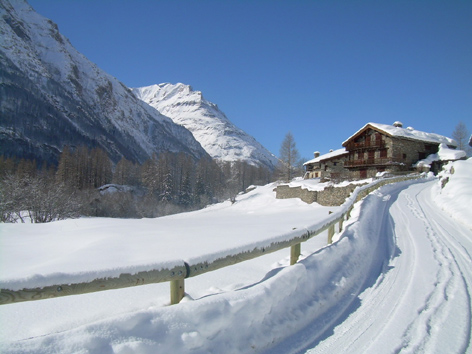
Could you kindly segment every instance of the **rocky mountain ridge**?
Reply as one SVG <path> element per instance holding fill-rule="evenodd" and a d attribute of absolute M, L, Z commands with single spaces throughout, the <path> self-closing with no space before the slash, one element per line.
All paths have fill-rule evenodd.
<path fill-rule="evenodd" d="M 263 166 L 273 169 L 277 163 L 276 157 L 261 145 L 256 139 L 234 125 L 218 107 L 217 105 L 205 99 L 200 91 L 193 90 L 191 86 L 180 83 L 176 84 L 165 83 L 132 89 L 136 96 L 156 109 L 162 114 L 168 116 L 176 123 L 181 125 L 190 130 L 210 156 L 220 161 L 227 162 L 232 162 L 240 160 L 256 166 Z"/>
<path fill-rule="evenodd" d="M 223 162 L 243 161 L 255 166 L 263 166 L 273 170 L 278 160 L 251 136 L 235 126 L 216 105 L 204 99 L 201 93 L 184 84 L 162 84 L 131 90 L 122 83 L 96 66 L 74 48 L 67 38 L 60 33 L 57 25 L 39 14 L 24 0 L 0 0 L 0 155 L 13 156 L 56 163 L 64 146 L 78 147 L 82 145 L 102 148 L 115 163 L 122 157 L 140 163 L 161 152 L 182 152 L 196 159 L 209 156 Z"/>
<path fill-rule="evenodd" d="M 59 31 L 56 24 L 35 12 L 24 0 L 0 0 L 0 153 L 55 162 L 64 145 L 76 146 L 83 145 L 100 147 L 116 162 L 122 157 L 138 162 L 143 162 L 153 154 L 165 151 L 186 153 L 197 159 L 208 155 L 189 131 L 142 102 L 123 84 L 103 71 L 77 51 Z"/>

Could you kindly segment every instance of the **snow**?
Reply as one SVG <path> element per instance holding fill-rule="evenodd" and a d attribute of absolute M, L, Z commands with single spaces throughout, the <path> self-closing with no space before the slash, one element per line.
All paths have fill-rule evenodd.
<path fill-rule="evenodd" d="M 439 184 L 437 188 L 435 201 L 444 211 L 465 225 L 472 229 L 472 214 L 471 210 L 472 194 L 471 178 L 472 174 L 472 158 L 451 162 L 448 163 L 448 164 L 440 174 L 441 180 L 447 183 L 441 189 Z"/>
<path fill-rule="evenodd" d="M 305 165 L 318 162 L 346 154 L 349 153 L 344 149 L 346 148 L 343 148 L 332 151 L 331 151 L 328 153 L 317 157 L 304 163 L 304 165 Z"/>
<path fill-rule="evenodd" d="M 134 88 L 133 91 L 137 97 L 156 109 L 162 114 L 171 118 L 174 122 L 183 126 L 192 132 L 195 138 L 212 158 L 226 162 L 245 161 L 253 165 L 264 165 L 272 169 L 277 165 L 277 158 L 252 137 L 232 124 L 223 112 L 219 109 L 217 105 L 203 98 L 201 91 L 195 91 L 191 86 L 180 83 L 174 85 L 169 83 L 161 84 L 138 88 Z"/>
<path fill-rule="evenodd" d="M 90 281 L 98 277 L 117 276 L 121 273 L 134 273 L 147 269 L 161 269 L 186 263 L 193 264 L 202 260 L 210 261 L 257 248 L 267 248 L 271 243 L 286 240 L 305 233 L 307 229 L 316 227 L 328 214 L 328 209 L 319 205 L 308 205 L 299 200 L 275 200 L 274 183 L 240 196 L 234 204 L 229 201 L 194 212 L 174 215 L 163 218 L 134 220 L 130 219 L 84 218 L 41 224 L 37 227 L 33 224 L 0 224 L 2 234 L 1 245 L 2 268 L 10 271 L 0 274 L 0 287 L 15 290 L 59 284 Z M 31 257 L 28 245 L 34 245 L 37 252 Z M 241 224 L 251 232 L 241 232 Z M 335 211 L 340 208 L 332 207 L 329 211 Z M 197 251 L 203 243 L 204 249 Z M 21 244 L 17 242 L 21 234 Z"/>
<path fill-rule="evenodd" d="M 158 284 L 97 293 L 0 306 L 0 351 L 11 353 L 273 353 L 411 353 L 472 353 L 471 334 L 471 274 L 472 234 L 470 224 L 458 222 L 458 209 L 471 221 L 472 164 L 470 160 L 452 162 L 440 179 L 432 177 L 384 186 L 357 203 L 342 232 L 335 235 L 335 243 L 326 247 L 326 232 L 303 244 L 301 261 L 288 267 L 288 249 L 186 280 L 186 296 L 180 304 L 168 307 L 169 284 Z M 36 280 L 27 277 L 40 274 L 49 279 L 59 270 L 71 278 L 84 271 L 113 271 L 118 267 L 127 268 L 182 259 L 189 260 L 232 253 L 292 235 L 344 211 L 346 206 L 331 208 L 305 204 L 299 200 L 276 200 L 273 191 L 274 185 L 267 185 L 238 196 L 236 203 L 225 202 L 200 211 L 155 219 L 123 220 L 93 218 L 63 221 L 42 225 L 0 224 L 1 281 L 24 280 L 32 286 Z M 5 259 L 11 251 L 17 254 Z"/>
<path fill-rule="evenodd" d="M 423 184 L 414 184 L 399 193 L 391 186 L 373 194 L 371 199 L 384 200 L 389 212 L 384 215 L 385 219 L 382 223 L 381 232 L 385 239 L 395 241 L 389 249 L 392 254 L 387 258 L 379 275 L 372 285 L 367 287 L 353 303 L 353 307 L 345 317 L 343 321 L 333 328 L 331 334 L 311 345 L 306 354 L 347 352 L 354 353 L 470 353 L 472 349 L 470 340 L 471 330 L 471 312 L 470 297 L 472 282 L 472 274 L 470 270 L 472 242 L 471 230 L 458 224 L 447 215 L 440 213 L 431 198 L 437 185 L 436 181 Z"/>
<path fill-rule="evenodd" d="M 414 166 L 420 167 L 425 166 L 431 167 L 431 164 L 435 161 L 453 161 L 461 159 L 466 157 L 466 152 L 462 150 L 451 149 L 445 144 L 440 143 L 438 153 L 429 155 L 426 159 L 421 160 L 417 162 Z"/>
<path fill-rule="evenodd" d="M 0 13 L 0 50 L 24 75 L 29 77 L 37 90 L 54 106 L 67 110 L 66 105 L 74 100 L 83 107 L 86 113 L 88 108 L 93 109 L 94 123 L 108 130 L 116 129 L 129 139 L 128 144 L 133 143 L 134 149 L 142 150 L 147 157 L 151 157 L 154 152 L 160 152 L 163 136 L 167 137 L 169 142 L 173 141 L 170 148 L 188 151 L 198 157 L 206 153 L 187 129 L 173 123 L 171 119 L 162 115 L 153 108 L 139 100 L 119 81 L 99 68 L 74 48 L 67 38 L 60 34 L 54 23 L 37 13 L 24 0 L 1 0 Z M 59 84 L 62 90 L 66 90 L 71 101 L 62 103 L 63 97 L 51 88 L 51 80 Z M 89 132 L 82 129 L 80 124 L 72 115 L 67 117 L 76 127 L 78 131 L 88 137 Z M 18 23 L 23 36 L 19 35 L 8 23 Z M 99 94 L 100 90 L 108 93 L 103 101 Z M 145 159 L 140 150 L 135 152 L 143 162 Z"/>
<path fill-rule="evenodd" d="M 373 127 L 375 129 L 382 131 L 391 136 L 411 139 L 423 141 L 433 143 L 442 143 L 447 145 L 457 147 L 457 142 L 450 138 L 434 133 L 429 133 L 421 131 L 416 130 L 411 127 L 406 128 L 398 127 L 391 125 L 370 122 L 365 125 L 345 141 L 343 142 L 343 146 L 351 139 L 369 126 Z"/>
<path fill-rule="evenodd" d="M 362 185 L 368 183 L 372 183 L 373 179 L 371 178 L 362 180 L 350 181 L 342 181 L 335 184 L 331 181 L 325 182 L 320 182 L 320 178 L 304 179 L 302 177 L 296 178 L 291 181 L 287 185 L 292 188 L 300 187 L 307 190 L 312 191 L 321 191 L 328 187 L 343 187 L 347 186 L 351 184 L 356 185 Z"/>

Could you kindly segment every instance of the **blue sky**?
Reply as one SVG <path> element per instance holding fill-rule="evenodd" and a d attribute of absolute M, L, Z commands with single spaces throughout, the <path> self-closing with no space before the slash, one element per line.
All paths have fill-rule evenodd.
<path fill-rule="evenodd" d="M 367 122 L 390 124 L 397 120 L 416 129 L 450 136 L 456 125 L 462 120 L 472 132 L 472 0 L 422 1 L 291 1 L 203 0 L 199 1 L 107 0 L 29 0 L 36 11 L 57 23 L 60 30 L 78 50 L 104 70 L 131 88 L 166 82 L 187 84 L 202 92 L 205 98 L 217 104 L 233 123 L 253 136 L 274 154 L 278 155 L 281 143 L 288 130 L 293 133 L 300 155 L 310 160 L 316 150 L 324 153 L 341 147 L 342 143 Z"/>

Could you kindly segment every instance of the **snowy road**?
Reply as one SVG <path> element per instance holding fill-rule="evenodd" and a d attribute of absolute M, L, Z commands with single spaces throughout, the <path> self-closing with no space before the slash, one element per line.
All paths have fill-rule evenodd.
<path fill-rule="evenodd" d="M 408 189 L 392 191 L 383 197 L 389 201 L 382 222 L 382 233 L 395 241 L 394 253 L 387 267 L 381 274 L 374 286 L 368 288 L 360 295 L 361 305 L 346 317 L 343 322 L 334 328 L 333 334 L 321 341 L 313 348 L 303 352 L 310 354 L 347 352 L 352 353 L 472 353 L 471 334 L 472 247 L 472 231 L 445 214 L 432 200 L 432 191 L 438 183 L 429 182 L 411 185 Z"/>

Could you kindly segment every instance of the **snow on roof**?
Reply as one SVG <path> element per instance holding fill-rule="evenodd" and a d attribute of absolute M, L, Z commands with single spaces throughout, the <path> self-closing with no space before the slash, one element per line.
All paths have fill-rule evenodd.
<path fill-rule="evenodd" d="M 361 132 L 369 126 L 377 130 L 379 130 L 391 136 L 415 140 L 417 140 L 440 144 L 443 143 L 449 146 L 457 147 L 457 142 L 452 139 L 438 134 L 432 133 L 428 133 L 416 130 L 410 127 L 406 128 L 398 127 L 391 125 L 376 123 L 367 123 L 353 135 L 343 142 L 343 146 L 350 140 Z"/>
<path fill-rule="evenodd" d="M 312 163 L 321 162 L 319 161 L 325 160 L 349 153 L 344 149 L 346 148 L 342 148 L 332 151 L 331 151 L 328 153 L 317 157 L 304 163 L 304 165 L 306 165 Z"/>

